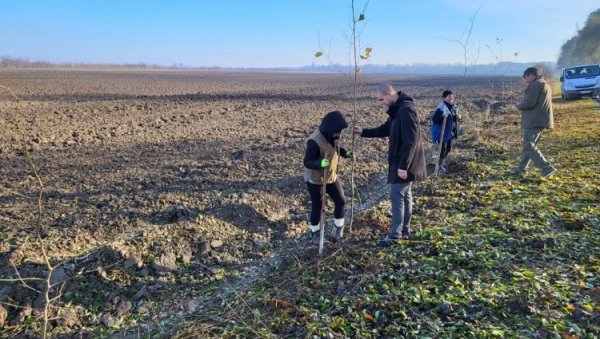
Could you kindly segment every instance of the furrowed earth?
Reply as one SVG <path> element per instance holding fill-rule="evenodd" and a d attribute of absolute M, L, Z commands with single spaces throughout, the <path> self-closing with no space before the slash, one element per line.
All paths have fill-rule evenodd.
<path fill-rule="evenodd" d="M 518 113 L 510 104 L 520 99 L 524 86 L 512 77 L 476 77 L 381 75 L 361 75 L 355 100 L 352 79 L 344 74 L 321 74 L 143 70 L 0 70 L 0 84 L 13 90 L 18 100 L 5 89 L 0 96 L 0 278 L 0 325 L 2 336 L 38 336 L 42 333 L 46 280 L 52 284 L 49 329 L 55 336 L 172 335 L 185 332 L 180 324 L 200 318 L 215 326 L 220 321 L 209 317 L 256 283 L 295 260 L 299 265 L 316 262 L 317 248 L 307 241 L 307 220 L 310 204 L 302 176 L 305 141 L 327 112 L 340 109 L 351 123 L 354 107 L 357 126 L 374 127 L 386 120 L 385 111 L 372 96 L 375 85 L 386 82 L 414 97 L 421 112 L 423 142 L 426 146 L 430 171 L 436 151 L 430 144 L 430 115 L 445 88 L 454 90 L 461 113 L 461 137 L 456 141 L 449 165 L 450 175 L 467 177 L 477 171 L 465 164 L 491 152 L 518 154 L 519 137 L 503 140 L 502 127 L 518 131 Z M 387 140 L 355 139 L 355 221 L 347 246 L 373 246 L 389 224 L 389 216 L 383 212 L 371 217 L 387 199 L 386 175 Z M 340 174 L 349 199 L 351 165 L 347 159 Z M 416 196 L 436 195 L 429 181 L 414 186 Z M 326 243 L 326 256 L 334 254 L 346 245 Z M 350 149 L 352 135 L 345 131 L 341 143 Z M 42 250 L 43 245 L 53 269 L 50 278 Z M 307 332 L 290 330 L 281 336 L 304 336 Z M 196 332 L 216 337 L 218 332 L 196 328 Z M 575 221 L 570 224 L 576 230 L 590 225 Z M 510 309 L 528 308 L 515 299 Z M 424 200 L 415 213 L 424 213 L 428 205 Z M 552 246 L 544 239 L 534 246 Z M 490 146 L 489 139 L 500 139 Z"/>

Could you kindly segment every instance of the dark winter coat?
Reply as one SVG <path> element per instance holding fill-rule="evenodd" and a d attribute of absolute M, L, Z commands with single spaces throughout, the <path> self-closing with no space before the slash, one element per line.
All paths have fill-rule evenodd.
<path fill-rule="evenodd" d="M 425 159 L 422 144 L 418 112 L 413 99 L 399 90 L 397 101 L 387 110 L 388 118 L 385 123 L 378 127 L 371 129 L 363 129 L 361 136 L 369 138 L 380 137 L 389 137 L 388 160 L 388 183 L 399 183 L 422 180 L 426 178 L 426 170 Z M 402 179 L 398 177 L 398 169 L 407 170 L 408 174 L 406 179 Z"/>

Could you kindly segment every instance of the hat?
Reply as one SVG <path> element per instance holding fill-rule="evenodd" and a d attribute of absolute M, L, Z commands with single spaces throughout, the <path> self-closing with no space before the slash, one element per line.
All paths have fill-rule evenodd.
<path fill-rule="evenodd" d="M 324 136 L 329 137 L 335 133 L 339 133 L 344 129 L 348 127 L 348 125 L 343 115 L 340 111 L 333 111 L 326 114 L 321 123 L 319 129 Z"/>

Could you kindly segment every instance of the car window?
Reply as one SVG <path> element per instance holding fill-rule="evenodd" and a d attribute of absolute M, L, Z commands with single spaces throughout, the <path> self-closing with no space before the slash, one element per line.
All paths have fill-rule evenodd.
<path fill-rule="evenodd" d="M 582 66 L 565 69 L 565 77 L 568 79 L 596 76 L 600 75 L 600 65 L 585 65 L 587 66 Z"/>

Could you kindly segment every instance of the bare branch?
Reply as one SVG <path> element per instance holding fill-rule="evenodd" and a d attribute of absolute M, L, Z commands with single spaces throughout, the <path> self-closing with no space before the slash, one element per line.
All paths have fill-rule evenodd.
<path fill-rule="evenodd" d="M 463 51 L 464 73 L 465 79 L 467 74 L 468 68 L 468 58 L 470 50 L 469 43 L 473 30 L 475 19 L 477 15 L 481 9 L 481 7 L 479 7 L 470 18 L 469 23 L 465 28 L 459 39 L 452 39 L 441 37 L 436 37 L 447 41 L 455 43 L 461 46 Z"/>
<path fill-rule="evenodd" d="M 18 114 L 13 118 L 13 122 L 21 138 L 22 147 L 27 161 L 38 183 L 39 191 L 37 201 L 37 210 L 36 233 L 38 243 L 42 252 L 44 262 L 48 269 L 46 278 L 41 280 L 45 280 L 46 287 L 44 293 L 45 300 L 43 318 L 44 322 L 43 331 L 43 338 L 47 338 L 48 334 L 48 324 L 49 320 L 51 303 L 57 299 L 49 297 L 53 286 L 51 282 L 51 278 L 55 267 L 51 265 L 46 249 L 46 245 L 41 235 L 43 231 L 42 225 L 43 209 L 44 181 L 43 182 L 36 165 L 27 146 L 27 141 L 26 134 L 19 121 Z M 17 113 L 20 112 L 20 99 L 10 87 L 0 85 L 0 88 L 6 92 L 13 98 L 17 105 Z M 26 287 L 41 294 L 42 292 L 28 285 L 22 278 L 17 268 L 13 265 L 20 282 Z M 60 292 L 57 296 L 61 296 Z"/>
<path fill-rule="evenodd" d="M 4 305 L 9 306 L 14 308 L 23 309 L 27 309 L 32 307 L 27 306 L 23 306 L 10 303 L 6 302 L 0 301 L 0 305 Z"/>
<path fill-rule="evenodd" d="M 19 271 L 18 270 L 14 264 L 11 264 L 16 273 L 18 278 L 17 281 L 21 282 L 23 286 L 38 293 L 40 293 L 42 292 L 30 286 L 25 282 L 27 281 L 33 281 L 37 280 L 40 281 L 44 279 L 38 278 L 22 278 Z"/>
<path fill-rule="evenodd" d="M 5 187 L 0 187 L 2 190 L 9 194 L 13 194 L 15 195 L 29 200 L 32 199 L 32 198 L 22 194 L 18 192 Z"/>

